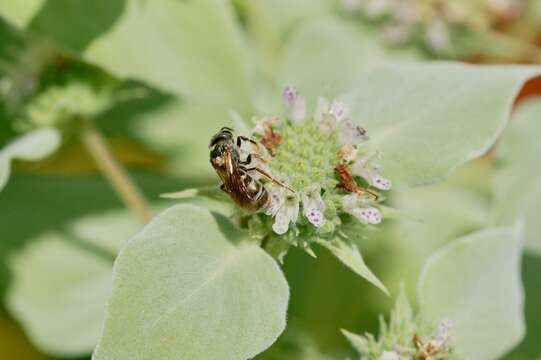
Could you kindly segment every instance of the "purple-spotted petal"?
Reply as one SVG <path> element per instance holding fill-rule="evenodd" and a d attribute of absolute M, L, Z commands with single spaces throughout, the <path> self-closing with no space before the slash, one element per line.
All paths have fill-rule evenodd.
<path fill-rule="evenodd" d="M 378 189 L 386 191 L 389 190 L 392 186 L 392 184 L 390 180 L 383 177 L 376 173 L 372 177 L 371 181 L 371 185 Z"/>
<path fill-rule="evenodd" d="M 340 122 L 347 118 L 349 114 L 349 108 L 343 102 L 338 100 L 334 100 L 331 105 L 329 111 L 330 114 L 335 117 L 336 121 Z"/>
<path fill-rule="evenodd" d="M 378 209 L 377 209 L 373 207 L 369 207 L 365 208 L 358 208 L 353 210 L 353 215 L 360 221 L 365 224 L 379 224 L 381 221 L 381 214 Z"/>
<path fill-rule="evenodd" d="M 314 208 L 310 208 L 312 209 L 308 209 L 305 213 L 305 215 L 309 222 L 313 224 L 314 226 L 319 228 L 325 224 L 325 220 L 324 216 L 322 212 Z"/>
<path fill-rule="evenodd" d="M 286 102 L 289 106 L 292 106 L 297 99 L 299 95 L 298 96 L 298 92 L 296 88 L 291 86 L 288 86 L 284 89 L 283 94 L 284 98 Z"/>

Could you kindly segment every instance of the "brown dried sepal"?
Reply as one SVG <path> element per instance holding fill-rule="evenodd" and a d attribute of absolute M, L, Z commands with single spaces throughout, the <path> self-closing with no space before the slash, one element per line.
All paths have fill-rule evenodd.
<path fill-rule="evenodd" d="M 263 134 L 260 140 L 260 142 L 272 155 L 274 148 L 282 143 L 282 137 L 279 133 L 275 132 L 272 126 L 272 122 L 268 121 L 263 124 L 264 128 Z"/>
<path fill-rule="evenodd" d="M 335 171 L 339 179 L 339 183 L 336 187 L 341 188 L 347 191 L 361 195 L 370 194 L 377 202 L 379 195 L 365 188 L 358 185 L 355 180 L 352 174 L 348 168 L 345 164 L 341 164 L 335 167 Z"/>

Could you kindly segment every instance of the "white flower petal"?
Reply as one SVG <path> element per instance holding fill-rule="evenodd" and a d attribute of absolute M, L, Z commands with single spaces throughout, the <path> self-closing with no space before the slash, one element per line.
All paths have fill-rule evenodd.
<path fill-rule="evenodd" d="M 435 339 L 441 343 L 443 345 L 445 345 L 449 340 L 451 336 L 451 332 L 454 326 L 454 324 L 451 320 L 447 319 L 441 321 L 440 322 L 437 329 L 434 334 Z"/>
<path fill-rule="evenodd" d="M 381 214 L 379 210 L 373 207 L 367 207 L 365 208 L 357 208 L 353 210 L 352 214 L 360 221 L 365 224 L 379 224 L 381 221 Z"/>
<path fill-rule="evenodd" d="M 365 129 L 352 123 L 351 121 L 347 120 L 342 122 L 340 128 L 339 136 L 339 140 L 340 144 L 345 145 L 356 145 L 369 139 Z"/>
<path fill-rule="evenodd" d="M 390 180 L 383 177 L 376 173 L 372 175 L 372 178 L 370 184 L 376 188 L 382 190 L 387 191 L 388 189 L 389 191 L 392 186 L 392 184 Z"/>
<path fill-rule="evenodd" d="M 290 221 L 288 217 L 284 214 L 279 212 L 276 216 L 275 218 L 275 222 L 272 227 L 273 230 L 276 234 L 281 235 L 285 234 L 288 230 Z"/>
<path fill-rule="evenodd" d="M 298 198 L 293 196 L 285 198 L 279 209 L 276 213 L 275 218 L 275 222 L 273 226 L 273 230 L 278 234 L 284 234 L 288 230 L 290 222 L 295 223 L 298 219 L 299 211 L 299 207 L 300 207 Z"/>
<path fill-rule="evenodd" d="M 280 208 L 283 204 L 285 200 L 284 198 L 283 191 L 282 191 L 276 187 L 271 187 L 267 190 L 270 198 L 269 200 L 270 202 L 269 206 L 265 209 L 265 214 L 271 216 L 275 216 Z"/>
<path fill-rule="evenodd" d="M 318 228 L 324 225 L 326 221 L 322 212 L 315 208 L 307 208 L 304 213 L 309 222 L 311 223 Z"/>
<path fill-rule="evenodd" d="M 370 185 L 375 187 L 381 190 L 389 190 L 392 186 L 391 181 L 381 176 L 380 173 L 383 169 L 383 167 L 377 164 L 373 164 L 372 160 L 379 157 L 378 153 L 366 156 L 355 161 L 352 165 L 352 174 L 363 177 Z"/>
<path fill-rule="evenodd" d="M 359 199 L 358 195 L 354 194 L 350 194 L 342 197 L 341 201 L 342 203 L 343 210 L 349 213 L 352 213 L 354 209 L 358 207 L 359 203 Z"/>
<path fill-rule="evenodd" d="M 286 208 L 287 210 L 287 212 L 286 213 L 291 222 L 293 222 L 293 223 L 297 222 L 299 214 L 299 205 L 297 202 L 296 206 L 291 206 Z"/>
<path fill-rule="evenodd" d="M 299 96 L 295 103 L 293 105 L 290 110 L 290 119 L 296 122 L 300 122 L 304 120 L 306 116 L 306 100 L 304 96 Z"/>
<path fill-rule="evenodd" d="M 316 109 L 314 113 L 314 120 L 318 123 L 322 121 L 323 115 L 328 113 L 329 109 L 329 100 L 323 97 L 318 97 L 317 100 Z"/>
<path fill-rule="evenodd" d="M 337 123 L 337 122 L 336 118 L 332 115 L 328 113 L 326 113 L 321 116 L 321 119 L 318 124 L 318 128 L 319 128 L 321 132 L 328 134 L 332 132 L 336 129 Z"/>
<path fill-rule="evenodd" d="M 329 109 L 329 113 L 335 117 L 336 121 L 340 122 L 347 118 L 349 114 L 349 108 L 342 101 L 338 100 L 334 100 L 331 104 L 330 108 Z"/>
<path fill-rule="evenodd" d="M 284 98 L 288 107 L 290 111 L 290 119 L 296 122 L 299 122 L 305 119 L 306 115 L 306 99 L 304 96 L 300 96 L 296 88 L 289 86 L 283 90 Z"/>
<path fill-rule="evenodd" d="M 302 196 L 303 207 L 314 207 L 322 211 L 324 210 L 324 203 L 321 197 L 321 185 L 315 183 L 304 189 Z"/>
<path fill-rule="evenodd" d="M 378 360 L 401 360 L 401 357 L 397 352 L 393 351 L 385 351 L 379 358 Z"/>

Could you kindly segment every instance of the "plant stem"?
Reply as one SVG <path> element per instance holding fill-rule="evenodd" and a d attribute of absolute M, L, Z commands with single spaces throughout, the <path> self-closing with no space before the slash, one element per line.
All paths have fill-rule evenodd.
<path fill-rule="evenodd" d="M 139 189 L 130 177 L 128 173 L 112 153 L 108 146 L 105 138 L 102 133 L 98 130 L 90 120 L 85 120 L 82 129 L 81 136 L 83 143 L 94 160 L 99 169 L 107 179 L 117 194 L 128 208 L 145 224 L 151 219 L 151 212 L 147 202 Z"/>

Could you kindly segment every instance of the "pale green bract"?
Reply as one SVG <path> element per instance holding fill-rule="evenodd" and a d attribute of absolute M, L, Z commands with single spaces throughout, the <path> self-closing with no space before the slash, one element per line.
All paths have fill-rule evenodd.
<path fill-rule="evenodd" d="M 343 98 L 351 105 L 353 120 L 366 128 L 371 139 L 369 146 L 383 153 L 382 162 L 386 176 L 393 180 L 396 188 L 426 185 L 444 180 L 455 169 L 469 160 L 476 158 L 488 151 L 505 128 L 515 99 L 524 82 L 530 78 L 541 73 L 541 69 L 534 67 L 473 66 L 454 63 L 432 63 L 434 64 L 389 65 L 367 72 L 359 78 L 357 88 Z"/>
<path fill-rule="evenodd" d="M 111 289 L 111 276 L 113 259 L 124 241 L 141 226 L 127 210 L 106 212 L 98 215 L 89 215 L 78 219 L 57 230 L 51 230 L 39 235 L 25 248 L 11 257 L 9 263 L 13 278 L 7 294 L 7 307 L 14 316 L 24 327 L 30 339 L 35 346 L 46 353 L 66 357 L 80 356 L 90 353 L 96 345 L 102 329 L 106 305 Z"/>
<path fill-rule="evenodd" d="M 0 150 L 0 190 L 2 190 L 8 181 L 11 170 L 11 161 L 15 159 L 19 160 L 32 161 L 40 160 L 48 156 L 56 150 L 60 144 L 61 139 L 58 130 L 51 128 L 41 128 L 25 134 L 20 137 Z"/>
<path fill-rule="evenodd" d="M 456 354 L 466 360 L 491 360 L 499 358 L 520 342 L 525 333 L 523 313 L 523 291 L 521 282 L 522 226 L 516 226 L 512 228 L 489 228 L 454 241 L 431 256 L 425 264 L 418 285 L 418 299 L 421 316 L 424 321 L 432 326 L 442 319 L 449 319 L 454 323 L 452 344 Z"/>
<path fill-rule="evenodd" d="M 541 100 L 535 99 L 519 107 L 509 127 L 504 134 L 503 139 L 498 149 L 498 162 L 499 166 L 494 177 L 494 194 L 496 201 L 494 218 L 497 223 L 504 224 L 510 224 L 522 218 L 525 222 L 525 249 L 537 255 L 541 255 L 541 223 L 539 219 L 541 212 L 541 161 L 541 144 L 539 140 L 541 136 Z"/>
<path fill-rule="evenodd" d="M 385 286 L 373 273 L 366 264 L 358 248 L 355 244 L 346 242 L 345 240 L 339 239 L 333 239 L 332 241 L 326 240 L 319 240 L 317 243 L 326 248 L 338 259 L 351 270 L 377 287 L 389 296 L 389 292 Z"/>
<path fill-rule="evenodd" d="M 287 283 L 277 264 L 256 244 L 241 242 L 243 235 L 224 218 L 197 207 L 188 205 L 179 205 L 166 210 L 129 241 L 116 260 L 113 281 L 113 292 L 109 302 L 103 334 L 93 356 L 94 360 L 109 359 L 121 360 L 164 359 L 249 359 L 270 346 L 284 329 L 289 292 Z"/>

